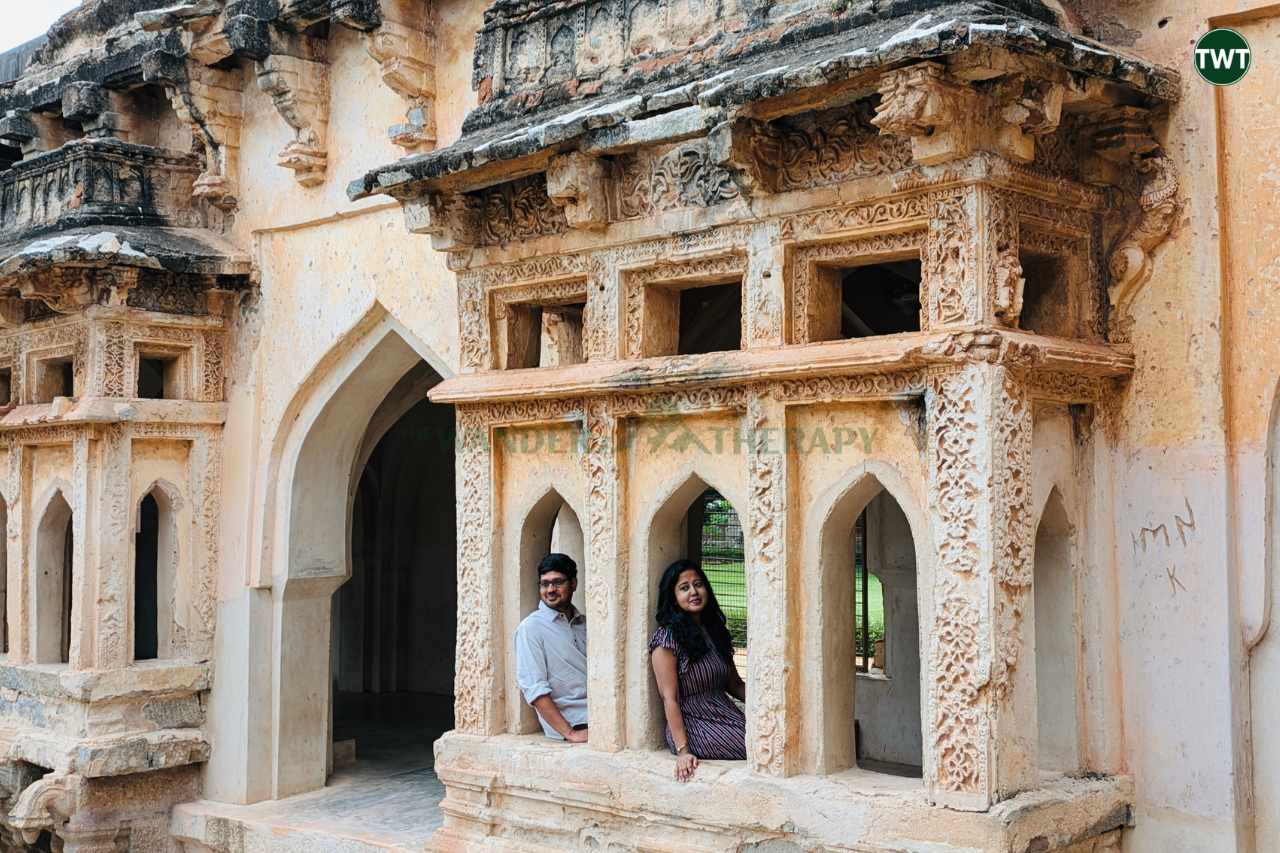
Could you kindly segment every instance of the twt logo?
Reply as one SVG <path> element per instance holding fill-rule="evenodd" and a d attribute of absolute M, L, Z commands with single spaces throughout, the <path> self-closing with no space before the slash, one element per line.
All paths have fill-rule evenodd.
<path fill-rule="evenodd" d="M 1207 33 L 1198 40 L 1194 49 L 1194 62 L 1196 70 L 1203 79 L 1212 84 L 1220 86 L 1234 84 L 1244 77 L 1251 65 L 1251 52 L 1248 44 L 1242 35 L 1232 29 L 1216 29 Z"/>

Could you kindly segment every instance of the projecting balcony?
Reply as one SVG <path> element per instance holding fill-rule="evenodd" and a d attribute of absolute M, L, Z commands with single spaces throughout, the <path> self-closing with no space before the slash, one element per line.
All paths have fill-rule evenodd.
<path fill-rule="evenodd" d="M 193 155 L 106 138 L 73 140 L 54 150 L 30 156 L 0 173 L 0 289 L 43 304 L 57 313 L 69 313 L 100 299 L 97 270 L 129 271 L 135 281 L 177 276 L 192 279 L 192 284 L 236 289 L 249 271 L 249 260 L 207 225 L 206 215 L 192 191 L 202 165 Z M 28 310 L 6 313 L 5 324 L 35 316 Z M 119 285 L 117 274 L 104 283 Z"/>

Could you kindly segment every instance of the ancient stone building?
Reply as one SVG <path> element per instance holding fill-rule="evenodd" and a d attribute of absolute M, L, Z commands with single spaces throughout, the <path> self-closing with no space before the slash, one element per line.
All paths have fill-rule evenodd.
<path fill-rule="evenodd" d="M 1280 644 L 1271 628 L 1280 467 L 1275 90 L 1280 81 L 1280 12 L 1260 2 L 1151 0 L 1133 7 L 1077 0 L 86 0 L 37 42 L 0 58 L 0 256 L 0 507 L 7 536 L 0 579 L 0 849 L 90 851 L 504 850 L 713 851 L 1264 851 L 1280 849 Z M 674 781 L 646 650 L 662 568 L 684 555 L 717 565 L 747 686 L 747 762 L 704 762 L 688 785 Z M 536 602 L 535 562 L 550 548 L 578 558 L 589 634 L 589 744 L 548 741 L 514 685 L 513 629 Z M 1195 75 L 1191 43 L 1217 25 L 1247 36 L 1254 66 L 1239 85 L 1217 89 Z M 883 596 L 883 645 L 871 646 L 871 589 Z"/>

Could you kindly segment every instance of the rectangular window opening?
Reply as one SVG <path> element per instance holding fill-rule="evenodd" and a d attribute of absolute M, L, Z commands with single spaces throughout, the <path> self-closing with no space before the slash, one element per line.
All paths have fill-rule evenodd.
<path fill-rule="evenodd" d="M 10 405 L 13 401 L 12 394 L 12 368 L 0 368 L 0 406 Z"/>
<path fill-rule="evenodd" d="M 700 285 L 681 289 L 674 294 L 678 300 L 675 354 L 688 355 L 740 350 L 742 346 L 742 284 L 739 279 L 731 282 Z"/>
<path fill-rule="evenodd" d="M 36 364 L 35 403 L 48 403 L 59 397 L 75 397 L 75 376 L 74 361 L 71 355 L 40 360 Z"/>
<path fill-rule="evenodd" d="M 168 399 L 173 397 L 174 385 L 173 374 L 177 359 L 142 356 L 139 360 L 137 383 L 137 397 L 141 399 Z"/>
<path fill-rule="evenodd" d="M 838 283 L 840 296 L 839 317 L 840 338 L 851 339 L 920 331 L 921 298 L 921 260 L 914 258 L 831 270 L 827 274 Z"/>
<path fill-rule="evenodd" d="M 1019 326 L 1026 331 L 1048 336 L 1074 337 L 1076 332 L 1076 319 L 1071 294 L 1069 268 L 1069 263 L 1051 255 L 1024 253 L 1019 256 L 1024 282 L 1023 298 Z"/>

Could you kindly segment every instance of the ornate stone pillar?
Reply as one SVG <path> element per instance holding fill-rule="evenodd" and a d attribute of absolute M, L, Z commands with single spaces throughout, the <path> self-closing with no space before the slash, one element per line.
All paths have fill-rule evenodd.
<path fill-rule="evenodd" d="M 91 456 L 91 436 L 86 432 L 79 432 L 72 442 L 72 596 L 69 660 L 71 670 L 93 669 L 96 662 L 94 647 L 95 626 L 94 622 L 95 602 L 97 590 L 96 577 L 90 576 L 90 568 L 97 569 L 92 560 L 92 538 L 95 534 L 95 525 L 90 523 L 89 514 L 96 509 L 89 463 Z"/>
<path fill-rule="evenodd" d="M 497 636 L 497 568 L 494 564 L 493 480 L 494 476 L 492 445 L 486 412 L 483 408 L 459 407 L 457 417 L 460 444 L 457 457 L 456 492 L 458 527 L 458 608 L 455 686 L 455 730 L 463 733 L 487 735 L 499 733 L 503 727 L 503 686 L 494 653 L 505 640 Z"/>
<path fill-rule="evenodd" d="M 588 265 L 590 273 L 584 322 L 585 331 L 584 354 L 588 361 L 606 361 L 627 357 L 626 326 L 622 312 L 633 310 L 632 306 L 623 306 L 622 274 L 612 253 L 600 253 L 591 258 Z"/>
<path fill-rule="evenodd" d="M 794 727 L 788 701 L 789 675 L 787 641 L 793 590 L 787 576 L 786 498 L 788 486 L 788 469 L 784 438 L 786 434 L 786 413 L 784 403 L 758 390 L 749 394 L 746 427 L 749 434 L 749 470 L 747 584 L 749 631 L 747 682 L 747 757 L 753 771 L 776 776 L 786 776 L 793 764 L 786 752 L 786 744 L 796 742 L 789 730 Z"/>
<path fill-rule="evenodd" d="M 591 748 L 617 752 L 625 746 L 626 692 L 624 663 L 627 591 L 629 574 L 624 496 L 626 492 L 625 472 L 621 463 L 622 428 L 607 399 L 594 399 L 586 406 L 585 418 L 588 528 L 586 586 L 585 590 L 588 613 L 588 697 L 589 741 Z"/>
<path fill-rule="evenodd" d="M 8 662 L 23 665 L 31 660 L 31 611 L 33 571 L 28 568 L 29 536 L 27 530 L 31 510 L 30 455 L 20 441 L 11 441 L 8 445 L 7 487 L 5 493 L 7 500 L 6 551 L 7 557 L 7 594 Z"/>
<path fill-rule="evenodd" d="M 743 349 L 778 347 L 784 344 L 783 318 L 786 301 L 780 230 L 778 223 L 760 223 L 751 229 L 748 246 L 748 264 L 743 286 L 743 297 L 746 321 Z"/>
<path fill-rule="evenodd" d="M 1034 536 L 1030 504 L 1032 418 L 1024 381 L 1017 371 L 1005 364 L 976 362 L 945 369 L 932 377 L 927 391 L 929 500 L 936 552 L 933 574 L 933 612 L 929 627 L 924 771 L 928 794 L 936 803 L 961 810 L 984 811 L 997 801 L 1036 784 L 1036 705 L 1031 637 L 1023 635 L 1021 623 L 1032 579 Z"/>
<path fill-rule="evenodd" d="M 92 535 L 90 576 L 93 580 L 93 603 L 91 619 L 94 630 L 94 648 L 97 669 L 125 668 L 132 660 L 130 634 L 134 627 L 131 617 L 133 536 L 135 515 L 131 502 L 131 439 L 125 427 L 119 424 L 103 426 L 95 443 L 94 465 L 88 473 L 89 505 Z"/>

